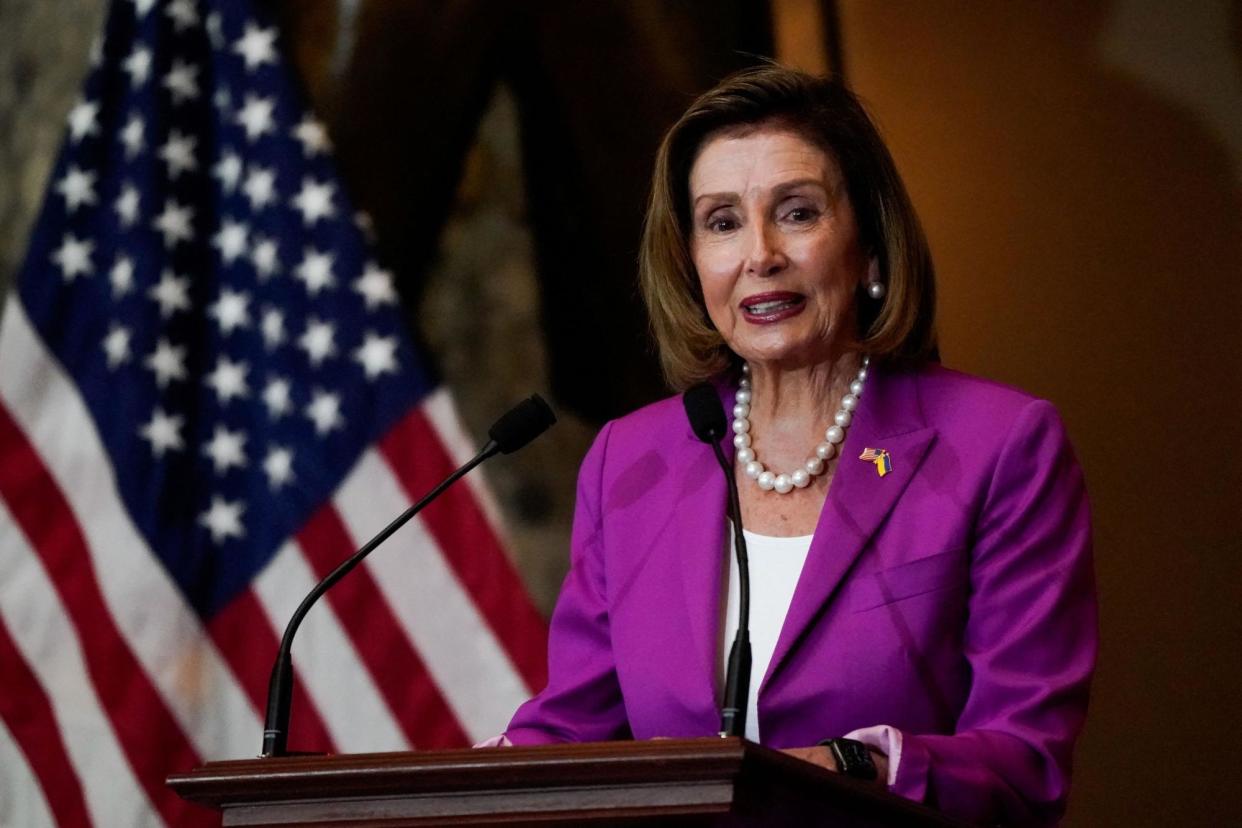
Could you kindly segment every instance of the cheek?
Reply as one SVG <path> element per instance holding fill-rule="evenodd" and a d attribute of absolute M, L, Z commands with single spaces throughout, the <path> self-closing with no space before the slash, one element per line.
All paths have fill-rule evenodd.
<path fill-rule="evenodd" d="M 709 316 L 718 328 L 729 318 L 728 309 L 732 306 L 731 296 L 736 281 L 732 274 L 737 270 L 728 266 L 727 262 L 723 261 L 718 251 L 700 251 L 692 253 L 692 260 L 696 268 L 700 287 Z"/>

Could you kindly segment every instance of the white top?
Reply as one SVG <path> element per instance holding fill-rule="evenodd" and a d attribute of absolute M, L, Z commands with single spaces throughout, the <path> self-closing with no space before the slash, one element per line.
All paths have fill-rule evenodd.
<path fill-rule="evenodd" d="M 760 742 L 757 698 L 761 682 L 766 673 L 773 654 L 801 572 L 807 557 L 813 536 L 779 537 L 759 535 L 743 529 L 748 551 L 750 580 L 750 609 L 749 626 L 752 651 L 752 665 L 748 693 L 745 735 L 750 741 Z M 739 605 L 738 568 L 736 556 L 733 551 L 733 533 L 731 524 L 728 536 L 729 562 L 727 607 L 722 639 L 722 676 L 726 675 L 729 652 L 738 626 Z"/>
<path fill-rule="evenodd" d="M 814 536 L 780 537 L 759 535 L 743 529 L 747 545 L 751 590 L 749 627 L 752 650 L 752 665 L 748 693 L 745 738 L 761 743 L 757 699 L 761 683 L 767 672 Z M 727 671 L 728 655 L 737 631 L 739 610 L 738 566 L 733 547 L 733 528 L 730 522 L 727 535 L 729 567 L 727 578 L 727 601 L 721 648 L 721 688 Z M 858 740 L 888 757 L 888 785 L 894 784 L 901 758 L 902 740 L 900 731 L 887 725 L 877 725 L 856 730 L 843 736 Z"/>

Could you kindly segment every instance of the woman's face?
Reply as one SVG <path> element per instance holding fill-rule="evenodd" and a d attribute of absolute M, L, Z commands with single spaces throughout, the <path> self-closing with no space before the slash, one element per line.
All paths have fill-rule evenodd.
<path fill-rule="evenodd" d="M 834 359 L 843 346 L 856 340 L 856 289 L 867 274 L 868 262 L 860 246 L 856 223 L 840 170 L 831 156 L 792 132 L 776 127 L 762 127 L 752 132 L 719 135 L 704 144 L 692 166 L 689 184 L 692 216 L 691 251 L 710 319 L 733 351 L 748 362 L 787 368 L 807 367 Z"/>

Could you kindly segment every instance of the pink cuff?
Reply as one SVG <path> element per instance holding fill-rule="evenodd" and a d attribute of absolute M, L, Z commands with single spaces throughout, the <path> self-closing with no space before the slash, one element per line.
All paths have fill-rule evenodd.
<path fill-rule="evenodd" d="M 472 746 L 476 748 L 507 747 L 513 744 L 504 734 L 501 734 L 478 743 Z"/>
<path fill-rule="evenodd" d="M 888 760 L 888 769 L 886 783 L 890 787 L 895 784 L 902 755 L 903 740 L 901 731 L 891 726 L 885 725 L 878 725 L 855 730 L 847 734 L 844 738 L 853 739 L 861 742 L 869 748 L 885 755 Z"/>

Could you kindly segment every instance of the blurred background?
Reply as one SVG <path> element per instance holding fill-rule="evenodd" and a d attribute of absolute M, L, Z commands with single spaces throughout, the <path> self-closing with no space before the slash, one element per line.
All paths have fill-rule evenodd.
<path fill-rule="evenodd" d="M 1242 394 L 1242 3 L 1227 0 L 973 3 L 842 0 L 620 0 L 520 2 L 476 0 L 274 0 L 286 51 L 328 129 L 353 199 L 371 215 L 382 260 L 397 273 L 410 321 L 477 437 L 511 400 L 544 389 L 562 413 L 561 425 L 530 450 L 492 465 L 488 475 L 506 516 L 513 555 L 539 608 L 549 613 L 564 573 L 576 466 L 602 422 L 665 394 L 635 286 L 635 259 L 649 172 L 660 135 L 694 97 L 731 70 L 768 56 L 814 72 L 841 72 L 869 106 L 891 147 L 930 237 L 939 275 L 941 351 L 946 364 L 1023 387 L 1060 407 L 1085 467 L 1094 508 L 1103 644 L 1088 729 L 1080 747 L 1069 825 L 1233 824 L 1242 799 L 1236 744 L 1242 695 L 1242 492 Z M 103 0 L 0 0 L 0 288 L 17 268 L 105 9 Z"/>

